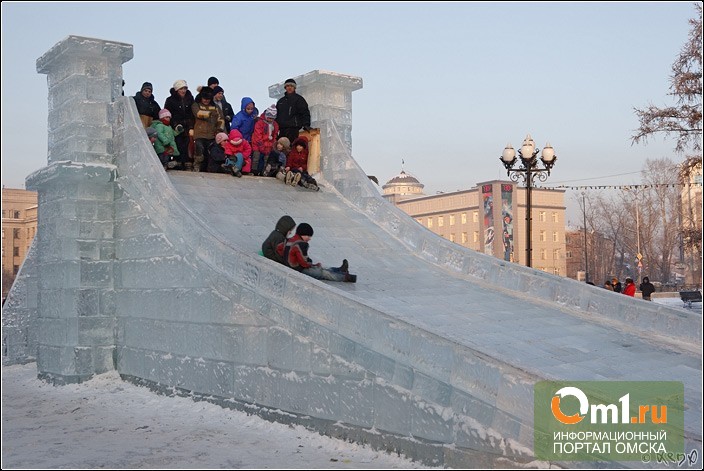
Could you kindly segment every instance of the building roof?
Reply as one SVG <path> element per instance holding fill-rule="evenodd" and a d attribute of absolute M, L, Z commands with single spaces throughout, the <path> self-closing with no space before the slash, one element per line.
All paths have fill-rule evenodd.
<path fill-rule="evenodd" d="M 396 176 L 389 180 L 383 187 L 384 188 L 388 187 L 386 186 L 405 185 L 417 186 L 423 189 L 424 185 L 419 182 L 416 178 L 402 170 L 399 175 Z"/>

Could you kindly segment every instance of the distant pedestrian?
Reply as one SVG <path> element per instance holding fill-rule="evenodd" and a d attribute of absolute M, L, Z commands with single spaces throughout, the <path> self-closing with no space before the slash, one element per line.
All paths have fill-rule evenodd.
<path fill-rule="evenodd" d="M 608 290 L 610 291 L 614 291 L 613 285 L 612 285 L 611 281 L 607 279 L 604 283 L 603 287 Z"/>
<path fill-rule="evenodd" d="M 297 85 L 294 79 L 290 78 L 285 81 L 284 87 L 285 89 L 285 95 L 279 99 L 276 104 L 277 114 L 276 120 L 279 125 L 279 137 L 287 137 L 292 144 L 299 135 L 300 128 L 308 130 L 311 124 L 311 118 L 309 108 L 305 99 L 300 95 L 296 93 L 296 89 Z"/>
<path fill-rule="evenodd" d="M 628 277 L 627 277 L 625 281 L 625 285 L 623 288 L 623 294 L 633 297 L 635 296 L 636 288 L 636 287 L 632 278 Z"/>
<path fill-rule="evenodd" d="M 622 286 L 620 282 L 617 277 L 613 277 L 612 279 L 612 283 L 613 291 L 619 293 L 621 293 L 622 290 Z"/>
<path fill-rule="evenodd" d="M 639 287 L 640 292 L 641 291 L 643 300 L 652 301 L 652 295 L 655 291 L 655 286 L 649 281 L 649 277 L 645 276 L 647 277 L 643 277 L 642 282 Z"/>

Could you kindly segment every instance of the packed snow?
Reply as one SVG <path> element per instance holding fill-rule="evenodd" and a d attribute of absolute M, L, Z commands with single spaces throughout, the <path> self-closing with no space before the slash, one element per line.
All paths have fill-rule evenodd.
<path fill-rule="evenodd" d="M 112 468 L 213 469 L 217 468 L 280 469 L 442 469 L 429 467 L 397 455 L 374 450 L 369 447 L 323 436 L 302 427 L 272 423 L 260 418 L 205 402 L 196 402 L 189 398 L 161 396 L 144 387 L 122 381 L 116 371 L 100 375 L 84 383 L 56 386 L 37 379 L 36 363 L 2 367 L 2 469 Z"/>

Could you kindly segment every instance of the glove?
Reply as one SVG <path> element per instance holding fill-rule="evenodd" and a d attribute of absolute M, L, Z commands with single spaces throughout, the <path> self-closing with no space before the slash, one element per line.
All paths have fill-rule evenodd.
<path fill-rule="evenodd" d="M 179 124 L 174 128 L 174 129 L 176 133 L 182 133 L 184 130 L 183 125 Z"/>
<path fill-rule="evenodd" d="M 174 149 L 170 146 L 166 146 L 164 152 L 165 154 L 172 155 L 174 153 Z"/>

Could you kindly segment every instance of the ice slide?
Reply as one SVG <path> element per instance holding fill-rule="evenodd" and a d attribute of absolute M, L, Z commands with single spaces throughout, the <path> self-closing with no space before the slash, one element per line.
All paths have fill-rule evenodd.
<path fill-rule="evenodd" d="M 131 100 L 111 94 L 104 104 L 104 125 L 89 129 L 69 123 L 81 113 L 60 114 L 67 120 L 53 125 L 48 166 L 28 178 L 28 186 L 40 191 L 39 236 L 31 255 L 22 311 L 36 314 L 36 355 L 39 376 L 56 382 L 81 381 L 114 367 L 127 380 L 253 412 L 274 420 L 299 422 L 327 434 L 365 442 L 435 464 L 459 467 L 533 465 L 533 385 L 539 380 L 671 380 L 685 383 L 685 445 L 701 450 L 701 319 L 669 308 L 628 298 L 479 254 L 438 237 L 383 200 L 351 156 L 351 90 L 361 87 L 361 79 L 317 70 L 296 79 L 310 103 L 315 127 L 321 129 L 320 193 L 286 186 L 274 179 L 163 171 L 154 157 Z M 348 258 L 357 284 L 320 282 L 256 255 L 261 243 L 283 213 L 316 228 L 310 255 L 330 266 Z M 68 84 L 91 93 L 77 69 L 95 74 L 99 67 L 84 67 L 112 54 L 124 62 L 124 44 L 71 37 L 38 60 L 38 69 L 50 75 L 50 102 L 57 117 L 63 106 L 100 108 L 80 94 L 63 102 L 52 95 Z M 108 59 L 106 84 L 118 83 Z M 92 140 L 97 134 L 109 144 L 100 147 Z M 75 149 L 87 141 L 90 153 Z"/>

